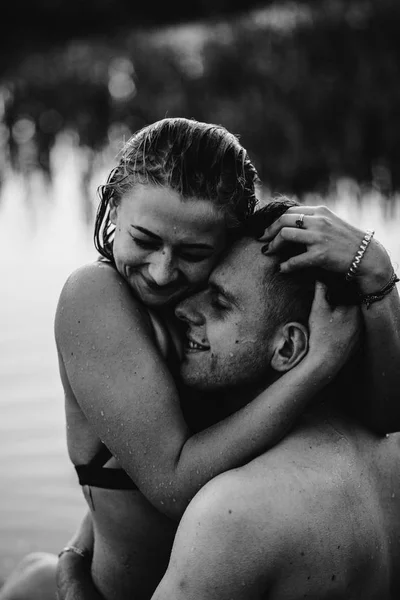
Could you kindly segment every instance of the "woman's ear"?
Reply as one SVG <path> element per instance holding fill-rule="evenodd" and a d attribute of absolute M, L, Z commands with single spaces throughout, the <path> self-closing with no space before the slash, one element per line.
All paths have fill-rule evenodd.
<path fill-rule="evenodd" d="M 292 322 L 284 325 L 276 334 L 274 342 L 274 348 L 271 360 L 270 365 L 275 371 L 282 373 L 288 371 L 298 364 L 306 355 L 308 351 L 308 347 L 309 335 L 307 327 L 297 322 Z"/>
<path fill-rule="evenodd" d="M 110 210 L 109 217 L 111 222 L 115 225 L 116 225 L 118 209 L 119 203 L 113 198 L 111 198 L 109 202 Z"/>

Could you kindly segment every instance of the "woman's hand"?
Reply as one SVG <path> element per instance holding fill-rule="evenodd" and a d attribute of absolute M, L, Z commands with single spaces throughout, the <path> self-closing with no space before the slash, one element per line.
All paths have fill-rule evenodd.
<path fill-rule="evenodd" d="M 81 554 L 71 551 L 62 553 L 58 561 L 56 572 L 57 596 L 57 600 L 102 600 L 101 596 L 96 589 L 91 578 L 91 558 L 93 553 L 94 541 L 93 525 L 90 512 L 88 511 L 85 516 L 78 529 L 69 541 L 67 546 L 76 548 L 83 553 Z"/>
<path fill-rule="evenodd" d="M 259 241 L 268 242 L 268 249 L 263 249 L 264 254 L 278 253 L 288 244 L 296 243 L 305 246 L 305 251 L 282 262 L 281 271 L 285 273 L 309 267 L 315 267 L 341 274 L 345 277 L 363 239 L 365 232 L 348 223 L 325 206 L 304 206 L 300 205 L 289 209 L 269 227 L 265 231 Z M 393 271 L 390 259 L 385 249 L 374 237 L 370 243 L 360 263 L 355 280 L 358 286 L 358 291 L 363 294 L 374 292 L 382 288 L 389 280 Z M 301 221 L 301 227 L 295 222 Z"/>
<path fill-rule="evenodd" d="M 362 325 L 361 310 L 356 306 L 331 306 L 326 299 L 326 286 L 320 282 L 316 282 L 316 289 L 309 319 L 309 327 L 310 333 L 308 358 L 319 362 L 323 368 L 324 373 L 328 370 L 328 376 L 333 378 L 355 352 L 360 344 Z"/>

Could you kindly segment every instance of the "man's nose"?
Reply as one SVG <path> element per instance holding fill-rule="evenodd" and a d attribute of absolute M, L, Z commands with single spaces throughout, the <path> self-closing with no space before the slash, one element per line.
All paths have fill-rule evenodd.
<path fill-rule="evenodd" d="M 148 268 L 148 273 L 155 283 L 160 286 L 167 285 L 175 281 L 178 277 L 178 271 L 174 263 L 174 260 L 171 252 L 167 250 L 160 250 L 159 252 L 155 252 L 152 256 Z"/>
<path fill-rule="evenodd" d="M 175 309 L 175 313 L 176 317 L 182 320 L 195 325 L 202 325 L 204 321 L 203 315 L 201 309 L 201 297 L 202 293 L 201 292 L 182 301 L 177 305 Z"/>

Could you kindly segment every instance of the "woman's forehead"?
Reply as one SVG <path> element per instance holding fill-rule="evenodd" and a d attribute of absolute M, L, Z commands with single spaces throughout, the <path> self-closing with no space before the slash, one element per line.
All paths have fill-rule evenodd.
<path fill-rule="evenodd" d="M 125 194 L 122 200 L 122 209 L 123 219 L 128 221 L 128 225 L 141 226 L 162 237 L 168 235 L 184 239 L 188 237 L 195 237 L 212 234 L 224 226 L 224 218 L 210 200 L 199 198 L 182 199 L 179 193 L 170 188 L 150 185 L 140 185 Z"/>

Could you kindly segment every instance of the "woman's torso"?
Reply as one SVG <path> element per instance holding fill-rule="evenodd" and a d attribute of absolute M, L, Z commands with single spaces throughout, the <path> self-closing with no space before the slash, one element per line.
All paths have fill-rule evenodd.
<path fill-rule="evenodd" d="M 125 597 L 134 593 L 136 598 L 150 598 L 166 569 L 176 529 L 178 524 L 154 508 L 138 489 L 127 490 L 109 489 L 92 485 L 82 485 L 82 490 L 92 516 L 94 528 L 94 553 L 92 565 L 92 575 L 94 583 L 102 595 L 108 600 Z M 70 386 L 61 354 L 59 352 L 60 374 L 64 389 L 67 430 L 68 451 L 73 465 L 88 465 L 101 450 L 103 444 L 90 425 L 79 405 Z M 171 323 L 164 323 L 153 313 L 148 311 L 155 340 L 162 354 L 172 366 L 176 366 L 178 347 L 178 336 Z M 112 456 L 104 465 L 102 470 L 120 468 L 117 460 Z"/>

